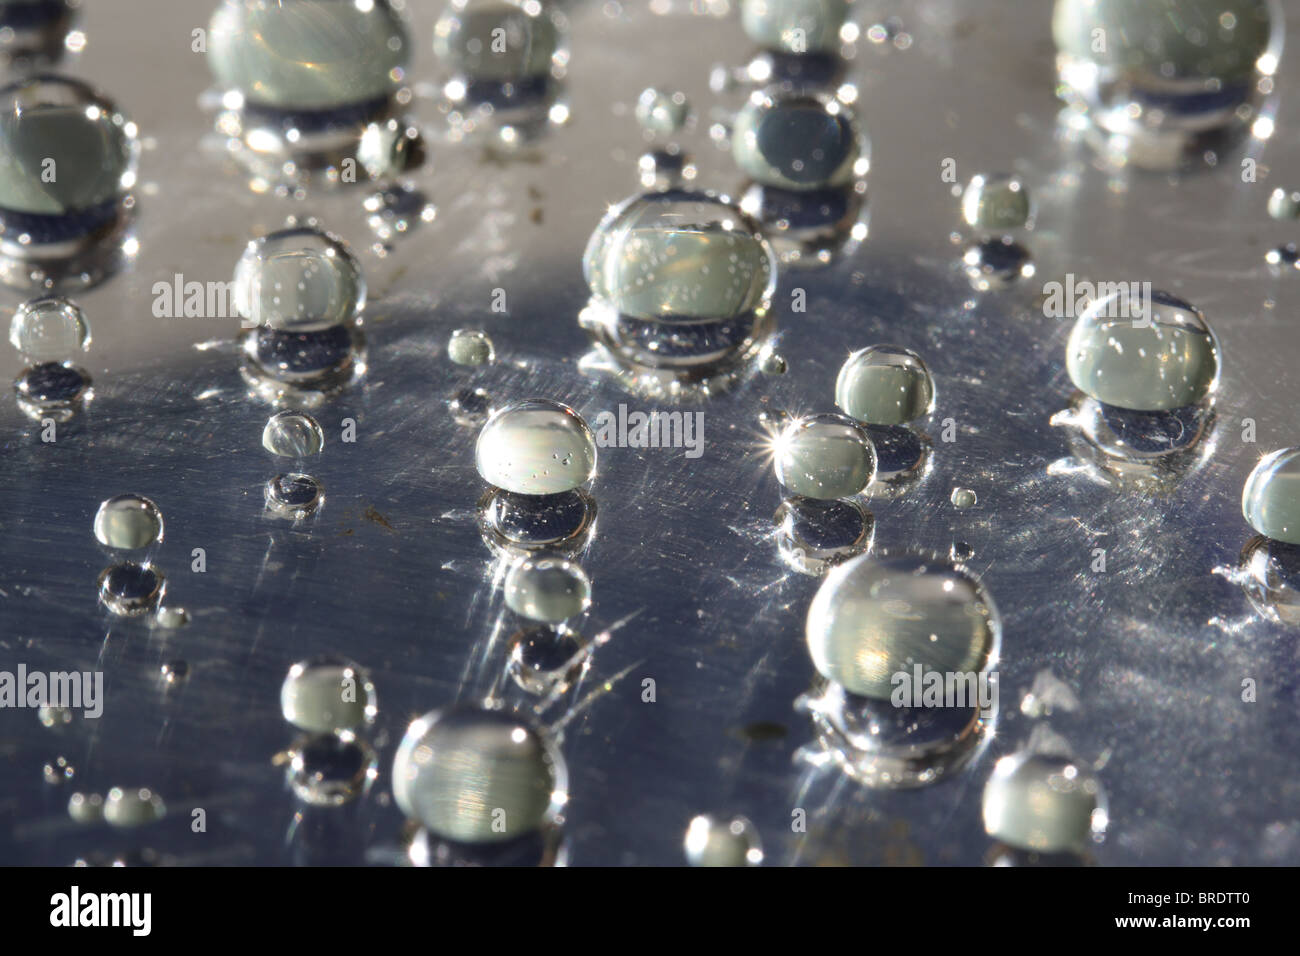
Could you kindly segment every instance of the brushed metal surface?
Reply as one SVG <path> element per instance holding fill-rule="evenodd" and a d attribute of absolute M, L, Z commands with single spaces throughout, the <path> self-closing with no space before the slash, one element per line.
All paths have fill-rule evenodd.
<path fill-rule="evenodd" d="M 1111 831 L 1093 855 L 1102 864 L 1300 863 L 1300 699 L 1296 631 L 1266 619 L 1224 574 L 1251 535 L 1240 514 L 1240 486 L 1262 453 L 1300 440 L 1295 316 L 1300 276 L 1271 276 L 1263 253 L 1300 229 L 1264 215 L 1269 190 L 1296 184 L 1299 56 L 1283 57 L 1276 134 L 1259 155 L 1258 182 L 1242 182 L 1238 156 L 1184 177 L 1101 170 L 1086 147 L 1058 136 L 1048 4 L 919 0 L 910 4 L 862 3 L 864 22 L 897 13 L 915 42 L 906 51 L 862 41 L 850 67 L 873 148 L 870 239 L 831 269 L 782 274 L 776 309 L 785 376 L 759 376 L 703 404 L 705 451 L 603 448 L 595 482 L 599 525 L 584 557 L 595 600 L 583 633 L 615 627 L 581 686 L 543 716 L 561 722 L 571 785 L 565 832 L 571 864 L 681 864 L 684 829 L 696 813 L 744 814 L 758 826 L 769 863 L 980 864 L 992 846 L 980 823 L 979 794 L 995 758 L 1025 743 L 1033 727 L 1017 704 L 1044 667 L 1074 688 L 1082 708 L 1049 721 L 1099 773 L 1110 794 Z M 579 257 L 604 209 L 637 189 L 636 157 L 646 148 L 631 109 L 646 84 L 674 85 L 688 92 L 698 118 L 680 140 L 699 164 L 697 183 L 735 193 L 741 177 L 707 131 L 740 97 L 709 92 L 712 63 L 744 64 L 751 53 L 735 15 L 693 15 L 685 3 L 572 6 L 571 123 L 513 159 L 437 136 L 431 33 L 436 4 L 413 4 L 415 114 L 431 132 L 431 162 L 413 178 L 439 210 L 380 259 L 371 251 L 360 186 L 288 199 L 256 194 L 212 139 L 206 66 L 189 44 L 210 5 L 193 1 L 90 2 L 83 14 L 87 48 L 62 66 L 113 96 L 142 128 L 137 260 L 129 271 L 78 297 L 93 326 L 94 403 L 47 444 L 10 398 L 0 403 L 0 669 L 104 669 L 108 696 L 102 718 L 47 730 L 30 710 L 0 710 L 0 861 L 54 864 L 146 847 L 177 863 L 385 862 L 398 856 L 402 820 L 387 783 L 393 748 L 412 716 L 492 691 L 529 705 L 502 675 L 513 620 L 501 603 L 500 572 L 475 525 L 474 429 L 456 424 L 445 402 L 463 387 L 483 387 L 499 402 L 538 395 L 570 403 L 592 421 L 601 410 L 661 408 L 577 369 L 589 341 L 575 320 L 586 298 Z M 937 408 L 921 425 L 936 443 L 932 472 L 902 497 L 871 500 L 878 547 L 939 550 L 961 540 L 1002 613 L 1001 714 L 993 744 L 963 773 L 925 790 L 880 793 L 792 762 L 813 729 L 791 705 L 813 680 L 802 624 L 818 580 L 786 569 L 770 532 L 780 494 L 761 447 L 760 410 L 832 411 L 835 374 L 848 352 L 879 341 L 917 349 L 937 377 Z M 294 215 L 317 215 L 361 255 L 370 283 L 368 376 L 316 411 L 329 440 L 311 470 L 327 489 L 323 510 L 298 528 L 264 514 L 261 484 L 282 468 L 260 445 L 270 407 L 248 396 L 231 349 L 193 346 L 235 335 L 236 320 L 154 317 L 156 281 L 227 281 L 246 240 Z M 1149 280 L 1201 306 L 1221 339 L 1224 361 L 1216 430 L 1197 466 L 1154 489 L 1100 480 L 1074 459 L 1064 430 L 1048 423 L 1072 392 L 1063 365 L 1069 321 L 1043 316 L 1041 282 L 1068 273 L 1106 280 Z M 278 687 L 292 662 L 324 651 L 347 655 L 370 669 L 379 693 L 380 780 L 360 804 L 303 815 L 272 759 L 293 737 L 278 713 Z M 1006 292 L 974 294 L 958 268 L 959 203 L 939 173 L 951 157 L 963 182 L 978 171 L 1016 170 L 1038 197 L 1034 279 Z M 90 532 L 99 501 L 132 491 L 162 507 L 168 533 L 155 558 L 192 623 L 173 632 L 107 617 L 96 602 L 95 577 L 108 562 Z M 74 824 L 65 810 L 70 793 L 148 785 L 168 802 L 167 819 L 135 831 Z M 497 344 L 496 364 L 470 371 L 446 360 L 446 336 L 462 325 L 483 326 Z M 71 782 L 46 784 L 41 766 L 62 755 L 76 770 Z M 157 672 L 166 660 L 186 660 L 189 679 L 167 689 Z M 957 484 L 977 491 L 978 505 L 958 511 L 948 499 Z M 489 311 L 495 288 L 506 289 L 509 314 Z M 807 313 L 790 312 L 794 287 L 807 289 Z M 356 419 L 357 442 L 339 442 L 342 419 Z M 5 348 L 0 373 L 12 380 L 21 365 Z M 206 549 L 207 573 L 190 571 L 192 549 Z M 807 810 L 808 833 L 791 832 L 793 809 Z M 206 810 L 207 832 L 191 831 L 193 808 Z M 1258 681 L 1258 701 L 1242 702 L 1245 678 Z M 1254 419 L 1258 443 L 1242 442 L 1243 419 Z M 643 679 L 656 681 L 657 703 L 642 702 Z M 1107 571 L 1092 571 L 1095 548 L 1106 548 Z M 958 439 L 938 440 L 949 417 Z"/>

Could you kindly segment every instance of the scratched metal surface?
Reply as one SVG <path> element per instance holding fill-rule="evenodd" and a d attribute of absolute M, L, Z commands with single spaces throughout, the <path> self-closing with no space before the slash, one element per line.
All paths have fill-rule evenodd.
<path fill-rule="evenodd" d="M 905 51 L 863 42 L 851 67 L 873 144 L 871 238 L 831 269 L 783 275 L 777 310 L 785 377 L 761 376 L 704 405 L 705 453 L 604 449 L 593 493 L 601 509 L 585 563 L 595 585 L 589 635 L 623 619 L 577 692 L 544 719 L 561 721 L 571 783 L 565 832 L 571 864 L 680 864 L 684 826 L 699 811 L 748 815 L 763 836 L 768 863 L 983 863 L 992 845 L 979 823 L 979 793 L 995 758 L 1025 742 L 1033 725 L 1016 707 L 1037 672 L 1048 667 L 1079 694 L 1081 710 L 1050 721 L 1084 759 L 1101 763 L 1113 823 L 1093 858 L 1107 864 L 1300 863 L 1300 689 L 1295 631 L 1265 620 L 1217 567 L 1233 566 L 1250 533 L 1240 517 L 1239 488 L 1258 454 L 1298 440 L 1295 313 L 1300 282 L 1269 276 L 1262 253 L 1296 232 L 1264 216 L 1267 191 L 1297 175 L 1300 57 L 1284 57 L 1276 136 L 1260 154 L 1260 182 L 1242 183 L 1233 160 L 1195 176 L 1107 175 L 1081 146 L 1058 138 L 1047 3 L 923 1 L 864 5 L 864 18 L 897 13 L 916 42 Z M 105 670 L 105 714 L 50 731 L 28 710 L 0 710 L 0 861 L 50 864 L 148 847 L 173 863 L 385 862 L 398 850 L 402 819 L 388 792 L 392 749 L 411 716 L 496 690 L 527 703 L 501 676 L 510 624 L 473 512 L 482 487 L 472 465 L 474 431 L 454 423 L 445 400 L 469 384 L 501 401 L 540 395 L 569 402 L 591 419 L 603 409 L 657 407 L 579 372 L 582 245 L 608 204 L 634 191 L 641 140 L 630 106 L 646 84 L 677 85 L 691 95 L 698 121 L 681 139 L 700 165 L 699 183 L 733 191 L 740 177 L 706 130 L 737 98 L 709 93 L 709 66 L 744 63 L 751 51 L 734 16 L 693 16 L 686 4 L 572 7 L 571 122 L 519 160 L 495 161 L 476 145 L 432 142 L 432 163 L 415 176 L 439 211 L 382 260 L 370 252 L 359 188 L 286 199 L 255 195 L 229 160 L 205 145 L 213 117 L 198 106 L 209 75 L 188 39 L 209 13 L 205 2 L 88 3 L 82 23 L 89 45 L 63 67 L 112 94 L 143 130 L 138 257 L 132 269 L 79 298 L 91 318 L 96 397 L 87 414 L 46 445 L 10 399 L 0 403 L 0 668 Z M 926 790 L 883 794 L 791 760 L 812 729 L 791 704 L 813 678 L 801 626 L 817 581 L 784 568 L 770 534 L 778 489 L 758 446 L 760 409 L 830 410 L 834 374 L 847 351 L 880 340 L 919 349 L 937 376 L 939 402 L 926 431 L 953 417 L 958 440 L 937 446 L 932 473 L 902 498 L 872 501 L 878 546 L 941 550 L 960 539 L 1003 614 L 1002 711 L 993 745 L 962 773 Z M 280 467 L 259 445 L 268 407 L 246 395 L 230 351 L 192 346 L 234 334 L 231 319 L 156 319 L 150 311 L 157 280 L 227 280 L 246 238 L 294 214 L 316 214 L 361 254 L 371 283 L 369 376 L 317 412 L 331 439 L 313 470 L 328 492 L 323 512 L 297 529 L 263 514 L 261 484 Z M 1200 304 L 1221 336 L 1225 363 L 1212 454 L 1156 491 L 1100 481 L 1072 460 L 1066 434 L 1047 423 L 1071 391 L 1062 366 L 1068 321 L 1046 318 L 1034 300 L 1042 279 L 1063 274 L 1152 281 Z M 380 780 L 360 804 L 292 821 L 297 806 L 272 758 L 292 737 L 279 715 L 278 688 L 291 662 L 329 650 L 370 667 L 380 695 Z M 1038 195 L 1037 279 L 1009 292 L 974 295 L 955 266 L 956 203 L 938 172 L 948 156 L 960 173 L 1016 168 Z M 172 632 L 108 618 L 96 604 L 95 577 L 107 563 L 90 530 L 100 500 L 130 490 L 159 502 L 168 528 L 156 560 L 192 624 Z M 170 807 L 167 820 L 130 832 L 72 823 L 65 810 L 70 792 L 152 786 Z M 480 324 L 496 339 L 498 363 L 468 372 L 445 359 L 447 333 Z M 415 4 L 415 83 L 437 78 L 430 43 L 435 4 Z M 168 691 L 156 677 L 161 661 L 188 661 L 189 681 Z M 41 766 L 61 755 L 76 769 L 72 782 L 45 784 Z M 978 506 L 958 512 L 947 499 L 957 483 L 978 491 Z M 507 289 L 509 315 L 488 311 L 494 287 Z M 790 314 L 793 287 L 808 289 L 808 313 Z M 790 832 L 794 807 L 808 810 L 808 834 Z M 356 444 L 336 440 L 345 417 L 357 420 Z M 1240 441 L 1242 417 L 1255 419 L 1259 444 Z M 430 99 L 417 96 L 415 115 L 435 127 Z M 190 572 L 190 552 L 206 549 L 207 573 Z M 1107 548 L 1107 573 L 1090 571 L 1095 547 Z M 0 373 L 12 380 L 20 363 L 6 348 Z M 658 702 L 641 702 L 643 678 L 657 681 Z M 1258 680 L 1258 702 L 1241 702 L 1246 677 Z M 190 831 L 194 807 L 206 809 L 207 832 Z"/>

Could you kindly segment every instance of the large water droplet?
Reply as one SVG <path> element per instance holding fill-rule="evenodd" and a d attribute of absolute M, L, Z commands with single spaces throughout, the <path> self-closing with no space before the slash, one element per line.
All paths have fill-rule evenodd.
<path fill-rule="evenodd" d="M 207 62 L 221 90 L 238 92 L 248 105 L 292 112 L 333 111 L 390 97 L 402 79 L 411 54 L 411 42 L 403 19 L 389 0 L 368 0 L 356 3 L 331 0 L 295 0 L 291 4 L 272 0 L 225 0 L 215 12 L 209 25 Z"/>
<path fill-rule="evenodd" d="M 282 229 L 250 242 L 236 267 L 234 278 L 234 302 L 238 314 L 255 325 L 284 332 L 317 332 L 352 321 L 360 314 L 366 302 L 366 284 L 359 264 L 342 240 L 311 223 Z"/>
<path fill-rule="evenodd" d="M 852 420 L 837 414 L 822 414 L 796 420 L 784 428 L 774 439 L 773 462 L 777 479 L 789 494 L 818 499 L 846 498 L 861 492 L 871 483 L 876 471 L 875 449 L 865 431 Z"/>
<path fill-rule="evenodd" d="M 502 711 L 460 707 L 428 714 L 412 723 L 398 748 L 392 771 L 394 796 L 401 810 L 439 837 L 465 843 L 503 842 L 546 828 L 556 822 L 567 799 L 567 771 L 562 757 L 552 743 L 522 716 Z"/>
<path fill-rule="evenodd" d="M 836 404 L 849 416 L 863 423 L 877 425 L 900 425 L 927 415 L 933 408 L 935 392 L 932 376 L 920 356 L 910 350 L 896 346 L 876 345 L 854 352 L 845 362 L 838 375 L 835 386 Z"/>
<path fill-rule="evenodd" d="M 753 93 L 737 115 L 732 136 L 733 157 L 740 169 L 759 183 L 792 191 L 815 190 L 847 186 L 866 175 L 869 165 L 869 146 L 852 113 L 847 106 L 829 95 L 817 92 L 794 93 L 773 88 Z"/>
<path fill-rule="evenodd" d="M 1001 627 L 996 608 L 980 584 L 964 570 L 941 561 L 910 555 L 862 555 L 831 571 L 819 589 L 809 609 L 806 625 L 807 644 L 817 672 L 856 695 L 890 701 L 896 673 L 911 673 L 917 664 L 925 671 L 946 674 L 983 673 L 997 658 Z"/>
<path fill-rule="evenodd" d="M 377 712 L 377 693 L 367 673 L 352 662 L 332 657 L 319 657 L 295 663 L 290 669 L 282 685 L 280 695 L 281 709 L 286 721 L 302 730 L 314 733 L 335 733 L 343 731 L 356 731 L 373 722 Z"/>
<path fill-rule="evenodd" d="M 983 793 L 983 816 L 985 827 L 990 836 L 1020 849 L 1050 852 L 1082 852 L 1103 834 L 1107 823 L 1105 795 L 1099 780 L 1091 770 L 1066 758 L 1028 752 L 1022 752 L 1002 758 L 996 765 Z"/>
<path fill-rule="evenodd" d="M 765 48 L 799 54 L 836 51 L 840 44 L 840 31 L 848 17 L 849 3 L 845 0 L 741 0 L 741 22 L 745 33 L 754 42 Z"/>
<path fill-rule="evenodd" d="M 1243 488 L 1242 509 L 1246 521 L 1258 532 L 1268 538 L 1289 544 L 1300 545 L 1300 448 L 1292 447 L 1274 451 L 1259 461 L 1248 477 Z"/>
<path fill-rule="evenodd" d="M 1140 411 L 1168 411 L 1201 403 L 1210 397 L 1217 386 L 1220 366 L 1218 341 L 1202 313 L 1191 304 L 1169 293 L 1151 292 L 1148 303 L 1137 302 L 1122 292 L 1094 300 L 1077 320 L 1067 344 L 1066 365 L 1071 380 L 1084 393 L 1105 404 Z"/>
<path fill-rule="evenodd" d="M 476 446 L 476 466 L 483 480 L 506 491 L 531 495 L 551 495 L 569 491 L 591 480 L 596 470 L 597 447 L 593 433 L 577 412 L 563 404 L 543 399 L 532 399 L 510 405 L 495 413 L 481 431 Z"/>

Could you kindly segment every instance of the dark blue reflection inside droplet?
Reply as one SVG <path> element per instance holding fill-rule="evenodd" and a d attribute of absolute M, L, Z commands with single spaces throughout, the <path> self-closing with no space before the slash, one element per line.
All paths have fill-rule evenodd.
<path fill-rule="evenodd" d="M 571 663 L 581 651 L 583 645 L 579 636 L 571 631 L 556 631 L 552 629 L 539 627 L 528 630 L 516 638 L 514 655 L 520 665 L 537 673 L 551 673 L 562 669 Z"/>
<path fill-rule="evenodd" d="M 81 369 L 62 363 L 52 362 L 39 364 L 24 370 L 17 383 L 17 389 L 22 396 L 37 402 L 58 403 L 75 401 L 89 384 L 89 379 Z"/>
<path fill-rule="evenodd" d="M 15 211 L 0 207 L 0 237 L 15 242 L 23 235 L 30 237 L 30 245 L 34 247 L 79 240 L 102 231 L 109 231 L 122 217 L 121 201 L 116 198 L 82 210 L 69 211 L 63 214 L 41 214 Z"/>
<path fill-rule="evenodd" d="M 863 538 L 868 517 L 861 507 L 847 501 L 835 500 L 826 501 L 795 497 L 786 500 L 785 520 L 790 522 L 789 531 L 792 536 L 818 550 L 829 550 L 855 545 Z"/>
<path fill-rule="evenodd" d="M 246 99 L 242 114 L 245 126 L 277 127 L 286 132 L 296 130 L 301 134 L 312 135 L 354 129 L 386 116 L 391 110 L 391 98 L 386 95 L 353 104 L 319 109 L 287 109 L 270 106 Z"/>
<path fill-rule="evenodd" d="M 753 312 L 736 318 L 686 322 L 661 319 L 644 319 L 621 315 L 616 320 L 615 340 L 619 346 L 647 356 L 661 356 L 667 359 L 677 359 L 707 356 L 722 352 L 729 352 L 743 346 L 753 334 L 758 319 Z"/>
<path fill-rule="evenodd" d="M 964 733 L 977 715 L 977 706 L 957 707 L 896 707 L 891 700 L 881 700 L 856 695 L 837 685 L 829 685 L 827 696 L 837 704 L 835 710 L 843 731 L 859 739 L 867 737 L 882 747 L 900 747 L 958 737 Z"/>
<path fill-rule="evenodd" d="M 539 830 L 497 843 L 483 844 L 466 844 L 440 839 L 422 830 L 416 838 L 423 846 L 421 855 L 426 865 L 437 866 L 534 867 L 552 860 L 555 835 Z"/>
<path fill-rule="evenodd" d="M 898 425 L 863 425 L 876 450 L 878 472 L 888 475 L 912 470 L 925 455 L 926 447 L 919 434 L 906 426 Z"/>
<path fill-rule="evenodd" d="M 367 750 L 354 739 L 346 739 L 333 734 L 323 734 L 310 737 L 300 742 L 296 748 L 303 776 L 326 785 L 333 783 L 346 784 L 363 776 L 368 766 L 370 758 Z"/>
<path fill-rule="evenodd" d="M 145 601 L 157 592 L 159 585 L 158 575 L 150 568 L 133 563 L 124 563 L 112 567 L 104 578 L 103 588 L 115 597 L 127 602 Z"/>
<path fill-rule="evenodd" d="M 278 475 L 272 481 L 272 487 L 276 500 L 282 504 L 291 507 L 304 507 L 316 501 L 320 492 L 319 484 L 309 476 L 301 475 Z"/>
<path fill-rule="evenodd" d="M 843 221 L 853 210 L 853 205 L 862 197 L 852 186 L 834 187 L 803 191 L 791 190 L 754 183 L 747 191 L 745 206 L 756 210 L 758 217 L 765 223 L 784 221 L 793 230 L 825 227 Z"/>
<path fill-rule="evenodd" d="M 834 86 L 844 72 L 845 61 L 836 54 L 823 52 L 797 54 L 778 50 L 768 50 L 759 56 L 768 65 L 770 83 L 803 87 L 824 88 Z"/>
<path fill-rule="evenodd" d="M 67 0 L 29 0 L 29 2 L 0 2 L 0 29 L 8 28 L 16 31 L 37 29 L 55 24 L 71 16 L 73 11 Z"/>
<path fill-rule="evenodd" d="M 278 369 L 286 373 L 303 375 L 339 368 L 351 359 L 354 341 L 352 328 L 347 325 L 337 325 L 322 330 L 305 332 L 293 332 L 264 328 L 257 329 L 254 347 L 254 357 L 259 364 L 270 369 Z"/>
<path fill-rule="evenodd" d="M 537 76 L 506 81 L 482 79 L 468 79 L 465 84 L 465 99 L 471 106 L 479 107 L 487 106 L 497 110 L 508 109 L 514 110 L 548 104 L 555 80 L 545 73 Z"/>
<path fill-rule="evenodd" d="M 842 165 L 853 147 L 854 136 L 845 117 L 830 114 L 818 101 L 807 104 L 794 104 L 778 106 L 764 114 L 755 133 L 756 145 L 764 160 L 792 182 L 811 185 L 823 183 Z"/>
<path fill-rule="evenodd" d="M 1178 450 L 1194 443 L 1201 434 L 1205 410 L 1198 406 L 1185 406 L 1174 410 L 1153 412 L 1124 409 L 1097 402 L 1097 413 L 1114 435 L 1126 446 L 1136 452 L 1155 454 Z"/>
<path fill-rule="evenodd" d="M 1018 272 L 1030 258 L 1025 247 L 1008 237 L 1001 237 L 981 240 L 976 247 L 977 253 L 976 264 L 985 271 L 1000 276 L 1011 275 Z"/>
<path fill-rule="evenodd" d="M 509 540 L 521 543 L 544 543 L 570 537 L 578 532 L 588 520 L 591 506 L 589 497 L 576 490 L 547 495 L 523 495 L 502 490 L 495 495 L 490 506 L 489 520 L 493 527 Z"/>

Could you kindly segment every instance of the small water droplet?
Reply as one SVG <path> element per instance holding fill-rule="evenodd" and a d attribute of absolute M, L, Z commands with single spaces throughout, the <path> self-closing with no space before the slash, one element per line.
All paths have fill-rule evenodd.
<path fill-rule="evenodd" d="M 577 632 L 565 628 L 534 627 L 519 632 L 512 637 L 510 655 L 507 662 L 507 672 L 515 683 L 527 693 L 537 695 L 561 693 L 580 677 L 590 656 L 590 649 Z"/>
<path fill-rule="evenodd" d="M 190 618 L 188 611 L 182 607 L 169 605 L 159 608 L 154 618 L 154 622 L 158 627 L 171 630 L 181 628 L 189 624 Z"/>
<path fill-rule="evenodd" d="M 587 575 L 579 565 L 562 557 L 530 557 L 520 560 L 511 567 L 504 582 L 504 597 L 506 605 L 517 614 L 530 620 L 554 624 L 560 623 L 585 612 L 591 604 L 591 586 Z"/>
<path fill-rule="evenodd" d="M 38 363 L 66 361 L 89 349 L 91 336 L 89 324 L 83 311 L 73 301 L 61 297 L 47 296 L 26 301 L 15 310 L 10 327 L 10 342 L 26 361 Z"/>
<path fill-rule="evenodd" d="M 665 91 L 651 87 L 643 90 L 637 100 L 634 112 L 637 121 L 648 133 L 667 136 L 681 130 L 685 125 L 690 115 L 690 106 L 685 94 L 680 91 Z"/>
<path fill-rule="evenodd" d="M 1267 209 L 1269 216 L 1278 220 L 1290 220 L 1300 218 L 1300 191 L 1293 191 L 1278 187 L 1272 191 L 1268 200 Z"/>
<path fill-rule="evenodd" d="M 76 772 L 74 768 L 64 756 L 59 756 L 45 764 L 43 770 L 43 778 L 47 784 L 58 785 L 73 779 Z"/>
<path fill-rule="evenodd" d="M 495 411 L 491 396 L 483 388 L 473 388 L 459 391 L 447 404 L 455 422 L 464 427 L 479 427 L 487 421 Z"/>
<path fill-rule="evenodd" d="M 448 341 L 447 352 L 449 359 L 455 364 L 467 366 L 478 366 L 490 363 L 494 360 L 495 352 L 492 341 L 486 333 L 479 329 L 458 329 L 453 331 Z"/>
<path fill-rule="evenodd" d="M 183 683 L 188 679 L 190 671 L 189 665 L 186 661 L 178 659 L 164 662 L 159 667 L 159 677 L 163 684 L 173 686 Z"/>
<path fill-rule="evenodd" d="M 83 825 L 96 823 L 103 819 L 104 803 L 104 797 L 97 793 L 84 793 L 78 792 L 72 794 L 68 803 L 68 815 L 75 822 Z"/>
<path fill-rule="evenodd" d="M 108 793 L 103 808 L 103 819 L 113 826 L 123 828 L 140 826 L 162 819 L 166 813 L 166 807 L 161 797 L 148 788 L 126 788 L 114 787 Z"/>
<path fill-rule="evenodd" d="M 262 444 L 266 450 L 277 456 L 299 459 L 321 454 L 325 439 L 323 430 L 315 418 L 305 412 L 286 410 L 271 416 L 263 429 Z"/>
<path fill-rule="evenodd" d="M 754 825 L 744 817 L 736 817 L 727 821 L 711 815 L 699 815 L 692 819 L 686 833 L 684 848 L 687 861 L 693 867 L 731 867 L 752 866 L 760 864 L 763 858 L 760 838 Z"/>
<path fill-rule="evenodd" d="M 967 225 L 982 230 L 1000 233 L 1007 231 L 1033 227 L 1033 210 L 1030 195 L 1022 179 L 1018 176 L 1010 174 L 978 174 L 971 179 L 962 195 L 962 217 Z"/>
<path fill-rule="evenodd" d="M 24 369 L 14 384 L 19 408 L 31 419 L 37 421 L 49 418 L 57 422 L 66 422 L 79 412 L 91 397 L 91 376 L 85 370 L 68 363 L 41 363 Z"/>
<path fill-rule="evenodd" d="M 1009 236 L 1003 236 L 979 240 L 967 247 L 962 259 L 964 270 L 973 288 L 982 292 L 1007 288 L 1021 279 L 1031 277 L 1035 270 L 1029 250 Z"/>
<path fill-rule="evenodd" d="M 954 487 L 950 496 L 950 501 L 955 508 L 964 509 L 974 507 L 978 502 L 978 497 L 976 492 L 972 489 L 961 487 Z"/>
<path fill-rule="evenodd" d="M 1270 266 L 1273 273 L 1279 275 L 1292 272 L 1300 269 L 1300 250 L 1295 243 L 1286 243 L 1268 250 L 1265 254 L 1265 261 Z"/>

